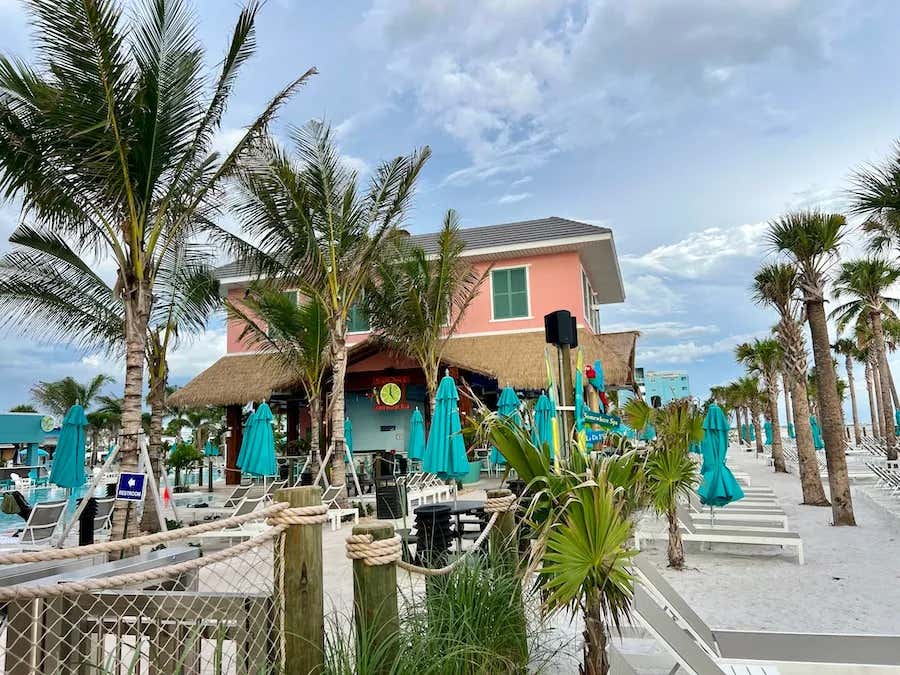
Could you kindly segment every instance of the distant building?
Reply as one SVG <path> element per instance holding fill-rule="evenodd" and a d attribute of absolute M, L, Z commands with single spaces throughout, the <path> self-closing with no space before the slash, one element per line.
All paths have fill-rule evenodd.
<path fill-rule="evenodd" d="M 662 406 L 674 400 L 691 397 L 691 393 L 688 374 L 681 371 L 644 371 L 640 368 L 636 368 L 636 373 L 641 372 L 643 382 L 639 384 L 647 402 L 654 407 Z"/>

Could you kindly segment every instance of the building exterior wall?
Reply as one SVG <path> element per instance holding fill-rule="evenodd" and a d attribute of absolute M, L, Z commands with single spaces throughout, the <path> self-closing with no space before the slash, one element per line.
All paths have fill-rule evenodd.
<path fill-rule="evenodd" d="M 659 397 L 659 405 L 664 405 L 674 400 L 690 397 L 691 393 L 688 374 L 681 371 L 646 371 L 644 378 L 645 398 L 648 403 L 654 405 L 654 397 Z"/>
<path fill-rule="evenodd" d="M 473 265 L 477 274 L 483 274 L 489 267 L 492 271 L 523 267 L 526 271 L 529 310 L 528 316 L 505 319 L 494 318 L 493 303 L 493 276 L 489 271 L 479 293 L 470 305 L 455 335 L 465 335 L 543 329 L 543 315 L 552 311 L 563 309 L 570 311 L 580 325 L 593 329 L 597 326 L 597 317 L 591 315 L 592 300 L 586 300 L 583 270 L 580 255 L 576 252 L 559 253 L 507 259 L 492 263 L 478 262 Z M 227 320 L 227 353 L 253 351 L 252 345 L 239 339 L 243 328 L 240 321 Z M 228 300 L 239 305 L 244 292 L 243 288 L 231 288 L 228 292 Z M 369 336 L 368 332 L 348 333 L 348 344 L 355 344 Z"/>

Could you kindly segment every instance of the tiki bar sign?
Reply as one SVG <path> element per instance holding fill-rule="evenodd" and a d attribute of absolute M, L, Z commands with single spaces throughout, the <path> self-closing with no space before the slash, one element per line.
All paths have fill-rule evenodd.
<path fill-rule="evenodd" d="M 380 411 L 399 410 L 410 409 L 406 396 L 406 389 L 410 380 L 408 375 L 392 375 L 390 376 L 380 376 L 373 378 L 373 395 L 374 409 Z"/>

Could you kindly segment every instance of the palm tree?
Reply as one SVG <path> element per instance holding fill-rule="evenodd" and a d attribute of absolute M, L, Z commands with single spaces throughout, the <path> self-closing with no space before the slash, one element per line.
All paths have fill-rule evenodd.
<path fill-rule="evenodd" d="M 699 480 L 697 466 L 690 456 L 690 447 L 703 439 L 703 417 L 688 400 L 673 401 L 660 409 L 653 409 L 640 399 L 632 399 L 625 406 L 624 415 L 627 425 L 636 430 L 643 430 L 651 423 L 658 432 L 646 464 L 646 478 L 649 502 L 657 513 L 666 517 L 668 524 L 668 543 L 667 554 L 669 566 L 680 571 L 684 565 L 684 548 L 677 516 L 677 505 L 687 499 Z"/>
<path fill-rule="evenodd" d="M 53 414 L 63 416 L 72 406 L 77 404 L 87 409 L 92 405 L 106 385 L 114 381 L 110 376 L 100 374 L 85 383 L 80 383 L 70 376 L 57 381 L 41 381 L 32 388 L 31 393 L 35 401 Z"/>
<path fill-rule="evenodd" d="M 840 401 L 837 390 L 837 380 L 830 349 L 830 341 L 825 306 L 825 286 L 838 253 L 846 227 L 846 219 L 841 215 L 811 210 L 786 214 L 770 223 L 768 239 L 773 249 L 787 256 L 797 267 L 798 286 L 804 300 L 806 319 L 810 329 L 813 354 L 819 386 L 818 397 L 830 488 L 834 525 L 855 525 L 846 461 Z M 800 420 L 799 426 L 804 426 L 804 421 Z"/>
<path fill-rule="evenodd" d="M 762 430 L 760 422 L 761 395 L 759 378 L 752 376 L 746 376 L 738 379 L 736 383 L 739 392 L 744 405 L 745 410 L 748 414 L 748 436 L 750 425 L 752 426 L 755 437 L 756 454 L 762 454 L 763 450 L 762 437 Z"/>
<path fill-rule="evenodd" d="M 431 151 L 427 148 L 386 162 L 376 170 L 367 190 L 359 190 L 357 172 L 348 169 L 333 141 L 328 127 L 316 121 L 292 131 L 291 136 L 297 155 L 296 160 L 273 142 L 259 144 L 242 165 L 239 175 L 240 192 L 236 212 L 248 237 L 261 243 L 251 262 L 257 272 L 279 279 L 289 288 L 296 288 L 307 297 L 314 298 L 324 310 L 329 336 L 332 377 L 330 398 L 330 441 L 326 457 L 332 457 L 332 483 L 343 488 L 345 484 L 344 451 L 345 384 L 348 324 L 352 314 L 364 306 L 364 290 L 369 284 L 375 267 L 406 214 L 420 172 Z"/>
<path fill-rule="evenodd" d="M 847 338 L 841 338 L 836 341 L 832 347 L 837 354 L 844 356 L 851 403 L 851 410 L 853 422 L 854 434 L 854 441 L 858 446 L 861 442 L 861 429 L 859 421 L 858 410 L 855 388 L 854 369 L 854 362 L 859 356 L 859 351 L 855 342 Z"/>
<path fill-rule="evenodd" d="M 430 411 L 434 411 L 440 363 L 447 341 L 452 337 L 470 304 L 477 294 L 488 272 L 478 273 L 463 259 L 464 242 L 460 236 L 457 213 L 451 210 L 446 213 L 437 243 L 437 251 L 432 257 L 419 246 L 409 245 L 405 235 L 398 238 L 395 252 L 382 261 L 366 293 L 370 324 L 374 334 L 391 348 L 415 360 L 425 376 Z"/>
<path fill-rule="evenodd" d="M 775 472 L 787 473 L 783 452 L 778 409 L 779 379 L 779 373 L 782 369 L 783 361 L 783 351 L 779 341 L 770 338 L 742 344 L 736 348 L 736 356 L 738 360 L 746 365 L 751 371 L 762 375 L 767 395 L 767 416 L 773 428 L 772 449 L 773 464 Z"/>
<path fill-rule="evenodd" d="M 897 458 L 894 417 L 890 392 L 891 376 L 886 354 L 887 350 L 882 316 L 900 306 L 900 300 L 885 295 L 892 285 L 900 278 L 900 268 L 880 258 L 872 256 L 868 258 L 844 262 L 835 283 L 833 291 L 835 298 L 850 297 L 848 301 L 833 310 L 832 315 L 837 321 L 839 330 L 861 317 L 865 316 L 872 333 L 871 338 L 878 378 L 877 396 L 881 415 L 880 421 L 885 440 L 888 459 L 893 460 Z"/>
<path fill-rule="evenodd" d="M 15 247 L 0 260 L 0 307 L 5 313 L 10 324 L 25 332 L 33 332 L 45 337 L 49 334 L 84 350 L 97 350 L 119 357 L 124 351 L 125 304 L 115 291 L 60 237 L 53 232 L 22 226 L 10 238 Z M 169 255 L 154 281 L 154 304 L 150 317 L 146 347 L 150 415 L 147 429 L 150 463 L 157 476 L 162 468 L 162 426 L 168 377 L 168 354 L 185 336 L 202 330 L 214 310 L 219 306 L 218 283 L 212 272 L 210 255 L 205 248 L 185 242 Z M 148 499 L 145 503 L 141 527 L 152 529 L 158 525 L 155 510 L 155 500 Z"/>
<path fill-rule="evenodd" d="M 810 426 L 807 421 L 810 415 L 806 383 L 807 353 L 799 319 L 800 309 L 796 296 L 798 276 L 795 266 L 782 263 L 771 263 L 762 266 L 755 275 L 752 289 L 755 303 L 774 308 L 780 317 L 776 329 L 783 353 L 784 371 L 787 375 L 791 390 L 789 398 L 794 419 L 799 469 L 804 505 L 829 506 L 821 479 Z"/>
<path fill-rule="evenodd" d="M 212 239 L 239 247 L 239 242 L 213 221 L 220 209 L 225 181 L 233 174 L 237 161 L 263 137 L 278 108 L 313 72 L 296 79 L 275 96 L 223 159 L 212 148 L 238 72 L 254 50 L 257 3 L 252 3 L 241 12 L 217 78 L 211 83 L 193 15 L 182 0 L 146 1 L 127 13 L 116 0 L 30 0 L 39 61 L 37 69 L 4 56 L 0 61 L 0 189 L 6 198 L 19 197 L 30 221 L 67 239 L 80 258 L 112 258 L 117 269 L 116 290 L 125 307 L 125 368 L 121 470 L 136 470 L 147 340 L 156 277 L 180 243 L 203 231 Z M 116 509 L 111 537 L 120 539 L 135 531 L 134 509 Z"/>
<path fill-rule="evenodd" d="M 299 305 L 295 293 L 285 293 L 278 287 L 270 284 L 258 283 L 251 285 L 247 295 L 239 302 L 226 301 L 229 316 L 242 322 L 244 326 L 240 339 L 263 350 L 271 351 L 298 380 L 306 396 L 310 420 L 310 454 L 317 470 L 320 458 L 320 433 L 323 421 L 322 398 L 325 378 L 329 371 L 330 344 L 325 309 L 317 295 Z"/>

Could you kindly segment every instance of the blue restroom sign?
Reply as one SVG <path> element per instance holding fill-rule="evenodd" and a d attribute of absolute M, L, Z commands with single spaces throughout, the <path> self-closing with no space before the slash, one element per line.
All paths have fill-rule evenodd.
<path fill-rule="evenodd" d="M 117 487 L 116 498 L 120 500 L 140 502 L 143 501 L 145 486 L 145 475 L 141 473 L 120 473 Z"/>

